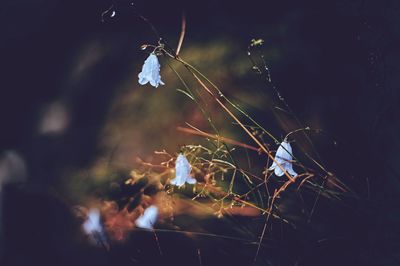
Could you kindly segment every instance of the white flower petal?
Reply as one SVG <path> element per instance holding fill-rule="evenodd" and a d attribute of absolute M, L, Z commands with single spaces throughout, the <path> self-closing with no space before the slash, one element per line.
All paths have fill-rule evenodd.
<path fill-rule="evenodd" d="M 274 172 L 276 176 L 283 176 L 284 174 L 284 173 L 281 169 L 281 168 L 277 166 L 274 168 Z"/>
<path fill-rule="evenodd" d="M 158 209 L 156 206 L 152 205 L 151 206 L 147 208 L 141 216 L 137 219 L 135 223 L 137 227 L 145 229 L 153 229 L 153 227 L 157 219 L 158 215 Z"/>
<path fill-rule="evenodd" d="M 102 230 L 102 228 L 100 224 L 100 214 L 98 209 L 90 209 L 88 214 L 88 218 L 87 219 L 83 225 L 83 230 L 84 228 L 85 233 L 89 235 L 94 233 L 95 232 L 101 232 Z"/>
<path fill-rule="evenodd" d="M 282 168 L 292 176 L 296 176 L 298 174 L 293 170 L 292 159 L 293 159 L 292 154 L 292 150 L 291 146 L 289 142 L 283 141 L 278 148 L 274 158 L 275 160 L 269 169 L 270 170 L 274 170 L 275 175 L 280 176 L 284 175 L 284 171 L 276 164 L 279 163 L 282 167 Z"/>
<path fill-rule="evenodd" d="M 186 182 L 189 184 L 196 184 L 197 180 L 193 178 L 190 176 L 188 178 L 187 176 Z"/>
<path fill-rule="evenodd" d="M 292 176 L 297 176 L 297 174 L 293 169 L 292 165 L 291 164 L 287 167 L 286 171 Z"/>
<path fill-rule="evenodd" d="M 274 170 L 277 166 L 275 160 L 272 165 L 267 169 L 271 171 Z"/>
<path fill-rule="evenodd" d="M 139 84 L 144 85 L 148 83 L 148 82 L 147 78 L 146 78 L 144 73 L 142 72 L 140 72 L 138 78 L 139 76 Z"/>
<path fill-rule="evenodd" d="M 100 217 L 100 213 L 98 209 L 90 209 L 88 213 L 88 217 L 86 221 L 84 223 L 82 227 L 85 232 L 89 237 L 89 239 L 93 244 L 109 248 L 109 246 L 105 232 L 101 224 Z"/>
<path fill-rule="evenodd" d="M 284 162 L 291 161 L 292 159 L 292 149 L 290 143 L 283 141 L 280 145 L 276 153 L 275 157 L 276 157 L 275 159 Z"/>
<path fill-rule="evenodd" d="M 138 76 L 139 80 L 138 79 L 139 84 L 144 85 L 148 83 L 149 81 L 152 86 L 157 87 L 160 85 L 166 85 L 161 81 L 160 70 L 160 65 L 157 56 L 153 53 L 151 53 L 145 61 L 143 65 L 142 70 L 139 74 Z"/>
<path fill-rule="evenodd" d="M 171 184 L 179 187 L 184 185 L 185 183 L 194 184 L 197 182 L 194 178 L 190 176 L 191 168 L 191 166 L 187 159 L 183 154 L 179 154 L 176 160 L 175 168 L 176 174 L 175 178 L 171 180 Z"/>

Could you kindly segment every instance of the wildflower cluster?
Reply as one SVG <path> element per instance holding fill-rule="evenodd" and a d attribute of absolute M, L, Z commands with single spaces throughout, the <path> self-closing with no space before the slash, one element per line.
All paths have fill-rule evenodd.
<path fill-rule="evenodd" d="M 165 156 L 165 160 L 158 164 L 142 161 L 143 168 L 132 170 L 130 177 L 121 186 L 122 194 L 106 206 L 112 206 L 114 215 L 106 225 L 110 230 L 118 226 L 121 233 L 137 228 L 156 230 L 157 226 L 168 220 L 173 222 L 176 215 L 190 211 L 192 215 L 201 216 L 205 213 L 221 217 L 226 214 L 234 214 L 254 216 L 261 215 L 267 215 L 267 223 L 269 218 L 276 218 L 287 224 L 291 224 L 276 201 L 285 190 L 296 185 L 295 193 L 300 193 L 300 188 L 304 186 L 313 191 L 324 196 L 331 197 L 331 192 L 319 187 L 317 176 L 322 177 L 335 188 L 343 189 L 339 181 L 332 176 L 324 176 L 304 166 L 294 157 L 292 147 L 288 139 L 289 134 L 280 143 L 237 105 L 233 103 L 222 93 L 220 89 L 197 70 L 171 51 L 165 49 L 164 45 L 157 45 L 147 57 L 138 76 L 138 84 L 143 85 L 149 84 L 154 87 L 166 84 L 161 80 L 160 65 L 157 55 L 163 54 L 183 64 L 189 72 L 200 85 L 244 131 L 254 142 L 254 146 L 221 136 L 218 132 L 214 134 L 195 129 L 187 129 L 186 132 L 191 132 L 206 138 L 210 146 L 198 145 L 186 145 L 181 147 L 181 152 L 176 155 L 171 155 L 165 151 L 156 153 L 161 156 Z M 247 167 L 241 166 L 237 159 L 243 161 L 243 153 L 236 154 L 236 148 L 257 151 L 256 155 L 268 160 L 264 171 L 251 167 L 250 161 Z M 250 119 L 256 128 L 270 137 L 274 143 L 279 144 L 275 153 L 265 141 L 243 124 L 238 116 L 231 110 L 232 108 Z M 103 234 L 99 211 L 95 210 L 90 212 L 86 221 L 83 226 L 85 232 L 91 236 L 95 232 Z M 249 47 L 257 47 L 263 44 L 263 40 L 257 40 Z M 186 94 L 194 100 L 194 94 L 187 88 Z M 294 168 L 303 170 L 301 174 L 295 172 Z M 197 200 L 204 208 L 198 209 Z M 215 129 L 211 119 L 207 119 L 211 125 Z M 243 192 L 243 187 L 249 189 Z M 249 162 L 251 156 L 247 155 Z"/>

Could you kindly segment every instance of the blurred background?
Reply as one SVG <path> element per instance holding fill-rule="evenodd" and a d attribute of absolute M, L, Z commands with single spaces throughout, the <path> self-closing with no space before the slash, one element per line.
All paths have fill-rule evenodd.
<path fill-rule="evenodd" d="M 400 264 L 400 252 L 396 246 L 399 240 L 400 206 L 400 160 L 399 81 L 400 2 L 392 0 L 310 1 L 270 1 L 252 0 L 244 2 L 224 1 L 148 1 L 2 0 L 0 7 L 1 57 L 0 138 L 0 248 L 1 265 L 123 265 L 144 265 L 146 257 L 158 252 L 153 239 L 137 235 L 110 254 L 88 246 L 80 231 L 80 225 L 71 212 L 71 207 L 99 196 L 99 189 L 135 167 L 138 157 L 151 162 L 155 149 L 178 153 L 181 145 L 199 142 L 199 138 L 176 130 L 188 122 L 205 131 L 212 131 L 192 100 L 176 90 L 185 89 L 168 64 L 181 73 L 191 87 L 197 86 L 180 65 L 164 57 L 160 57 L 162 79 L 167 85 L 156 88 L 138 85 L 137 76 L 148 54 L 140 49 L 141 44 L 156 44 L 157 39 L 150 28 L 138 15 L 148 18 L 168 44 L 175 48 L 179 39 L 182 11 L 186 12 L 187 30 L 181 53 L 182 58 L 194 65 L 221 88 L 226 95 L 239 103 L 274 135 L 281 139 L 296 126 L 291 119 L 275 110 L 276 95 L 267 88 L 263 79 L 255 73 L 247 56 L 247 48 L 253 38 L 261 38 L 265 41 L 261 49 L 270 68 L 273 82 L 304 125 L 324 130 L 327 134 L 313 136 L 325 165 L 365 200 L 349 205 L 346 221 L 338 217 L 335 239 L 322 247 L 299 234 L 271 255 L 263 254 L 259 265 L 382 265 Z M 231 247 L 235 243 L 203 242 L 197 245 L 209 246 L 205 256 L 213 259 L 199 263 L 206 265 L 222 263 L 237 265 L 250 265 L 253 257 L 249 246 Z M 207 102 L 209 111 L 223 135 L 252 144 L 213 102 Z M 151 258 L 149 265 L 161 260 L 172 265 L 199 265 L 196 250 L 184 255 L 170 247 L 162 257 Z M 127 256 L 139 240 L 143 248 L 140 261 Z M 258 169 L 266 167 L 260 158 Z M 287 253 L 282 251 L 283 247 L 293 249 Z M 185 238 L 177 240 L 188 246 Z M 311 246 L 301 247 L 295 245 L 305 243 Z"/>

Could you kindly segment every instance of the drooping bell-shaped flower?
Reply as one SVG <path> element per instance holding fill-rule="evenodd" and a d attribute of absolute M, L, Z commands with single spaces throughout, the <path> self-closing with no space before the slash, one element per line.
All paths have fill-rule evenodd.
<path fill-rule="evenodd" d="M 85 233 L 90 234 L 97 231 L 98 232 L 102 231 L 102 228 L 100 224 L 100 214 L 98 209 L 90 209 L 88 213 L 88 215 L 87 219 L 83 225 L 83 230 L 84 228 Z"/>
<path fill-rule="evenodd" d="M 104 247 L 108 247 L 108 245 L 106 235 L 100 221 L 100 213 L 98 209 L 90 209 L 88 213 L 87 219 L 84 223 L 83 225 L 83 229 L 88 236 L 90 237 L 91 241 L 95 244 L 103 245 Z"/>
<path fill-rule="evenodd" d="M 180 187 L 184 185 L 185 183 L 194 184 L 196 183 L 196 179 L 190 176 L 191 168 L 191 166 L 187 159 L 183 154 L 179 154 L 176 160 L 175 166 L 175 170 L 176 174 L 175 178 L 171 180 L 171 184 Z"/>
<path fill-rule="evenodd" d="M 274 170 L 275 175 L 279 176 L 283 176 L 284 175 L 284 171 L 276 164 L 276 162 L 280 164 L 284 170 L 290 174 L 291 176 L 295 176 L 298 174 L 293 170 L 292 159 L 293 159 L 292 154 L 292 149 L 290 143 L 285 140 L 280 144 L 280 145 L 276 152 L 275 159 L 275 160 L 269 169 L 270 171 Z"/>
<path fill-rule="evenodd" d="M 152 205 L 147 208 L 146 208 L 144 212 L 135 222 L 136 226 L 140 228 L 147 229 L 153 229 L 153 227 L 157 219 L 158 215 L 158 208 L 154 205 Z"/>
<path fill-rule="evenodd" d="M 160 65 L 157 56 L 153 53 L 151 53 L 145 61 L 142 67 L 142 71 L 140 72 L 138 76 L 139 80 L 138 79 L 139 84 L 144 85 L 148 83 L 149 81 L 152 86 L 157 87 L 160 85 L 166 85 L 161 81 L 160 70 Z"/>

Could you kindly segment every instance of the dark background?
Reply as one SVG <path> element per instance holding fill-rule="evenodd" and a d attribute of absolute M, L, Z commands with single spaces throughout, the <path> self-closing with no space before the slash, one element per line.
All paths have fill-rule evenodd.
<path fill-rule="evenodd" d="M 313 248 L 303 252 L 298 246 L 299 265 L 379 265 L 395 265 L 400 262 L 400 255 L 396 244 L 398 240 L 400 175 L 399 78 L 400 2 L 396 1 L 223 1 L 134 1 L 132 6 L 129 1 L 64 1 L 2 0 L 0 7 L 0 46 L 1 86 L 0 109 L 0 152 L 14 150 L 24 158 L 28 170 L 26 186 L 22 188 L 10 184 L 4 191 L 3 229 L 4 239 L 3 265 L 43 265 L 48 262 L 57 265 L 131 265 L 122 258 L 130 251 L 122 249 L 108 257 L 100 251 L 91 249 L 76 240 L 77 225 L 58 191 L 60 175 L 69 169 L 86 168 L 102 151 L 98 144 L 98 137 L 116 93 L 113 88 L 120 80 L 137 73 L 138 67 L 132 68 L 132 61 L 139 66 L 144 57 L 138 49 L 142 43 L 156 41 L 147 25 L 137 17 L 138 12 L 148 18 L 168 41 L 175 44 L 180 30 L 181 12 L 185 10 L 188 21 L 187 42 L 200 44 L 222 39 L 233 41 L 245 55 L 250 39 L 261 38 L 266 40 L 265 50 L 279 48 L 279 59 L 273 60 L 271 67 L 275 83 L 299 117 L 308 124 L 315 115 L 328 133 L 339 143 L 334 150 L 321 145 L 325 163 L 358 193 L 368 199 L 350 206 L 367 211 L 355 218 L 349 217 L 348 226 L 338 233 L 339 238 L 353 231 L 345 251 L 342 243 L 335 243 L 326 248 L 326 254 Z M 70 127 L 62 136 L 42 136 L 37 133 L 37 123 L 45 105 L 57 98 L 68 104 Z M 105 54 L 92 70 L 76 83 L 66 76 L 82 44 L 94 37 L 108 47 Z M 226 264 L 238 265 L 238 258 L 244 266 L 247 260 L 237 254 L 223 259 Z M 112 3 L 116 12 L 115 18 L 104 15 L 105 22 L 101 23 L 101 13 L 109 8 Z M 281 254 L 284 259 L 274 261 L 273 265 L 292 265 L 292 260 Z M 264 114 L 254 113 L 262 120 Z M 193 262 L 181 265 L 197 265 Z"/>

